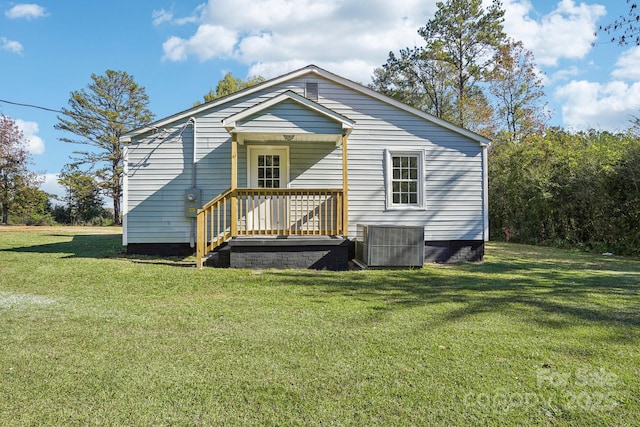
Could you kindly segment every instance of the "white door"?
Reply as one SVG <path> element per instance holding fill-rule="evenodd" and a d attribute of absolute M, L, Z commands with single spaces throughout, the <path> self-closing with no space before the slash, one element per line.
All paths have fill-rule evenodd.
<path fill-rule="evenodd" d="M 289 160 L 288 147 L 270 147 L 248 146 L 248 181 L 250 189 L 270 189 L 287 188 L 289 176 L 288 166 Z M 272 230 L 283 230 L 287 229 L 288 205 L 285 197 L 279 196 L 261 196 L 247 199 L 247 229 L 257 232 L 268 232 Z"/>

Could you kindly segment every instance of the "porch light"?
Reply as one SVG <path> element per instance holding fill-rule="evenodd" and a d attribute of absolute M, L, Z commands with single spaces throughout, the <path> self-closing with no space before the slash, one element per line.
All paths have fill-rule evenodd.
<path fill-rule="evenodd" d="M 290 142 L 295 138 L 295 135 L 288 134 L 284 134 L 283 137 L 285 141 Z"/>

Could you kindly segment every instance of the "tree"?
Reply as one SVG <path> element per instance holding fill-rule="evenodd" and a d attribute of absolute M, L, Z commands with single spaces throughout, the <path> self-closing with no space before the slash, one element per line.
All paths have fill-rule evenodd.
<path fill-rule="evenodd" d="M 474 128 L 476 123 L 482 123 L 472 116 L 473 110 L 466 107 L 480 101 L 476 95 L 482 91 L 474 91 L 478 83 L 485 80 L 486 74 L 491 68 L 494 52 L 506 37 L 502 25 L 504 13 L 499 0 L 493 0 L 491 5 L 485 10 L 482 6 L 482 0 L 447 0 L 447 3 L 437 2 L 438 9 L 433 18 L 417 32 L 426 40 L 425 50 L 435 53 L 438 60 L 450 65 L 454 72 L 453 83 L 455 91 L 456 117 L 455 123 L 465 128 Z M 476 110 L 482 112 L 482 108 Z"/>
<path fill-rule="evenodd" d="M 432 114 L 461 126 L 490 136 L 494 129 L 490 104 L 484 85 L 492 66 L 495 52 L 505 38 L 502 23 L 504 14 L 500 2 L 496 0 L 485 10 L 482 6 L 482 0 L 449 0 L 437 3 L 438 9 L 432 19 L 417 31 L 425 39 L 425 46 L 402 49 L 397 57 L 392 51 L 386 64 L 374 71 L 373 88 Z"/>
<path fill-rule="evenodd" d="M 549 118 L 550 114 L 546 104 L 541 101 L 544 96 L 542 78 L 536 71 L 533 53 L 525 49 L 522 42 L 509 39 L 506 43 L 499 47 L 495 55 L 494 67 L 489 74 L 490 91 L 497 101 L 494 111 L 497 121 L 505 131 L 508 141 L 517 142 L 535 133 L 542 133 Z"/>
<path fill-rule="evenodd" d="M 12 220 L 21 224 L 32 225 L 51 225 L 54 221 L 52 214 L 53 208 L 51 204 L 51 200 L 52 196 L 45 192 L 34 186 L 26 186 L 16 196 L 14 207 L 11 213 Z"/>
<path fill-rule="evenodd" d="M 107 70 L 105 75 L 99 76 L 95 74 L 91 75 L 92 82 L 87 86 L 87 90 L 72 91 L 69 101 L 70 108 L 62 108 L 63 117 L 59 116 L 55 128 L 72 133 L 80 137 L 80 139 L 60 138 L 61 141 L 92 146 L 91 150 L 74 152 L 76 156 L 72 165 L 87 165 L 102 188 L 113 200 L 114 224 L 120 225 L 120 206 L 122 194 L 122 168 L 123 152 L 119 140 L 120 136 L 132 129 L 138 128 L 150 122 L 154 116 L 148 108 L 149 100 L 144 87 L 138 85 L 132 76 L 122 71 Z"/>
<path fill-rule="evenodd" d="M 398 99 L 407 104 L 443 119 L 453 121 L 455 114 L 453 87 L 450 83 L 453 75 L 453 69 L 447 64 L 437 59 L 437 55 L 420 47 L 401 49 L 398 57 L 391 51 L 387 62 L 383 66 L 374 70 L 373 82 L 372 87 L 385 95 Z"/>
<path fill-rule="evenodd" d="M 622 15 L 613 21 L 613 22 L 603 26 L 599 26 L 599 31 L 604 32 L 611 37 L 610 41 L 622 45 L 627 45 L 631 44 L 640 45 L 640 15 L 638 9 L 638 5 L 635 1 L 625 0 L 629 6 L 629 10 L 626 16 Z M 616 35 L 616 33 L 623 33 L 620 35 Z"/>
<path fill-rule="evenodd" d="M 74 165 L 69 165 L 61 172 L 58 182 L 65 188 L 66 192 L 65 201 L 67 205 L 68 217 L 68 221 L 73 224 L 86 223 L 90 222 L 94 218 L 99 217 L 104 213 L 103 202 L 100 185 L 92 175 L 80 170 Z"/>
<path fill-rule="evenodd" d="M 37 188 L 38 182 L 38 178 L 36 174 L 29 172 L 27 167 L 30 160 L 30 156 L 26 148 L 26 142 L 22 132 L 11 118 L 0 113 L 0 208 L 2 215 L 2 224 L 8 224 L 10 211 L 14 208 L 18 206 L 22 193 L 30 189 Z"/>
<path fill-rule="evenodd" d="M 508 231 L 513 240 L 524 243 L 579 246 L 608 252 L 640 254 L 640 144 L 640 140 L 631 134 L 616 134 L 591 130 L 586 132 L 571 133 L 557 128 L 547 128 L 544 134 L 535 134 L 519 144 L 506 140 L 500 135 L 494 140 L 489 153 L 489 213 L 493 238 L 500 238 Z"/>
<path fill-rule="evenodd" d="M 256 85 L 265 81 L 265 79 L 261 76 L 251 77 L 246 80 L 234 77 L 230 71 L 222 79 L 218 81 L 215 92 L 212 88 L 208 93 L 203 96 L 205 103 L 231 94 L 243 89 Z M 193 104 L 196 106 L 201 104 L 198 100 Z"/>

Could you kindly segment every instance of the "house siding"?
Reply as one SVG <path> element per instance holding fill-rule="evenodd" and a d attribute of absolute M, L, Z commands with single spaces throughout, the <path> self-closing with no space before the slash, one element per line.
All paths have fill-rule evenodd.
<path fill-rule="evenodd" d="M 261 113 L 252 115 L 245 120 L 240 121 L 238 129 L 244 131 L 260 133 L 263 132 L 286 131 L 298 133 L 338 134 L 342 131 L 341 124 L 306 108 L 303 108 L 293 100 L 285 101 L 273 106 L 266 111 Z"/>
<path fill-rule="evenodd" d="M 349 166 L 349 207 L 350 235 L 355 236 L 356 224 L 425 225 L 425 240 L 436 241 L 461 240 L 483 240 L 484 235 L 483 206 L 483 174 L 482 147 L 475 141 L 416 116 L 346 87 L 319 78 L 306 80 L 319 82 L 319 103 L 357 122 L 348 140 Z M 384 150 L 395 148 L 407 148 L 425 150 L 425 210 L 386 210 Z"/>
<path fill-rule="evenodd" d="M 230 134 L 220 125 L 223 119 L 288 90 L 303 96 L 306 82 L 318 83 L 320 104 L 356 122 L 348 141 L 349 212 L 350 236 L 355 237 L 357 224 L 421 225 L 425 227 L 425 241 L 482 240 L 484 236 L 484 208 L 482 147 L 478 142 L 362 93 L 312 73 L 196 113 L 197 164 L 196 185 L 201 189 L 204 203 L 230 187 Z M 189 243 L 192 231 L 192 220 L 184 216 L 184 190 L 191 187 L 193 148 L 193 126 L 185 119 L 154 133 L 136 137 L 128 147 L 126 221 L 126 241 L 130 243 Z M 384 151 L 398 147 L 425 150 L 425 210 L 387 210 L 385 196 Z M 290 187 L 342 188 L 342 148 L 328 142 L 291 141 L 263 144 L 289 147 Z M 276 127 L 281 129 L 288 123 L 294 132 L 340 133 L 338 123 L 286 101 L 247 119 L 239 125 L 257 132 Z M 238 147 L 238 186 L 246 188 L 247 178 L 247 143 Z"/>

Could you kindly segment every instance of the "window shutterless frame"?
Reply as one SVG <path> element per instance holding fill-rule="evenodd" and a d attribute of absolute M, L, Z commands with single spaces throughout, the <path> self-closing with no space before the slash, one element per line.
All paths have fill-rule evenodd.
<path fill-rule="evenodd" d="M 385 196 L 387 209 L 392 209 L 413 210 L 411 209 L 423 210 L 426 208 L 425 185 L 425 159 L 424 150 L 408 149 L 386 149 L 384 153 L 385 159 Z"/>

